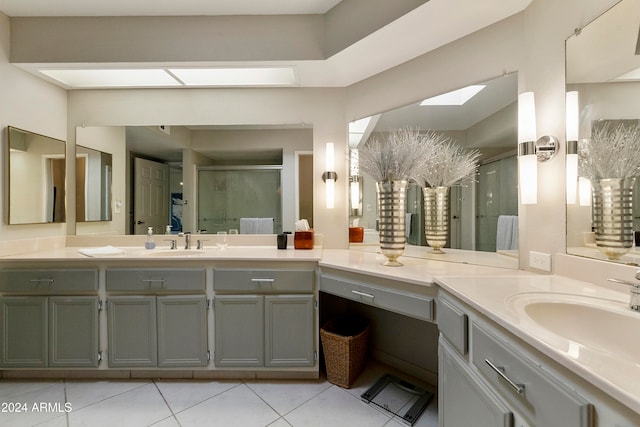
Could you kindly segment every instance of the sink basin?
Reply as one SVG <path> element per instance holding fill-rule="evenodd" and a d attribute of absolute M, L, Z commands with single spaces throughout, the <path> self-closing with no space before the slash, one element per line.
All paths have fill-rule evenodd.
<path fill-rule="evenodd" d="M 640 360 L 640 347 L 636 344 L 640 342 L 640 313 L 631 311 L 624 302 L 580 295 L 530 292 L 513 295 L 507 299 L 507 303 L 531 328 L 542 328 L 541 338 L 546 341 L 565 350 L 574 359 L 589 359 L 593 361 L 602 357 L 624 360 L 637 365 Z"/>
<path fill-rule="evenodd" d="M 199 257 L 204 255 L 205 253 L 204 251 L 195 249 L 176 249 L 172 250 L 168 249 L 164 250 L 155 250 L 144 252 L 145 256 L 152 257 Z"/>

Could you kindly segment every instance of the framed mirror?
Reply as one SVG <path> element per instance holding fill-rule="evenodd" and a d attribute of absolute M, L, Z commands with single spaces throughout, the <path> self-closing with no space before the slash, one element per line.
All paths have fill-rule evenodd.
<path fill-rule="evenodd" d="M 112 183 L 112 154 L 82 146 L 76 145 L 76 222 L 104 221 L 111 221 L 112 217 L 111 202 L 112 195 L 111 191 Z"/>
<path fill-rule="evenodd" d="M 392 131 L 405 127 L 422 131 L 433 131 L 444 134 L 464 148 L 479 150 L 482 155 L 475 182 L 470 184 L 452 187 L 450 197 L 449 236 L 444 255 L 431 254 L 426 250 L 420 253 L 431 259 L 515 268 L 518 268 L 517 235 L 513 245 L 506 247 L 497 247 L 498 222 L 500 216 L 510 217 L 517 223 L 518 210 L 516 149 L 517 145 L 517 74 L 513 73 L 432 98 L 353 122 L 350 128 L 351 168 L 351 182 L 357 183 L 350 193 L 350 224 L 357 224 L 365 229 L 365 240 L 363 244 L 351 244 L 352 248 L 367 246 L 375 247 L 379 244 L 376 229 L 377 213 L 375 183 L 370 177 L 360 174 L 357 169 L 357 147 L 372 137 L 382 140 Z M 424 230 L 424 208 L 421 188 L 415 184 L 409 187 L 407 195 L 407 245 L 427 246 Z M 467 99 L 461 98 L 461 93 L 473 87 L 479 91 Z"/>
<path fill-rule="evenodd" d="M 62 223 L 66 221 L 66 158 L 65 154 L 66 146 L 65 141 L 60 140 L 10 126 L 6 128 L 8 133 L 8 151 L 7 155 L 8 163 L 8 224 Z"/>
<path fill-rule="evenodd" d="M 640 95 L 640 57 L 638 19 L 640 15 L 640 0 L 622 0 L 614 6 L 566 40 L 566 90 L 578 92 L 579 127 L 578 136 L 579 140 L 591 138 L 593 131 L 602 127 L 604 123 L 617 124 L 637 124 L 640 120 L 640 104 L 637 100 Z M 596 247 L 593 229 L 594 224 L 590 188 L 590 184 L 583 179 L 579 179 L 576 198 L 567 201 L 567 253 L 607 261 L 607 256 Z M 640 182 L 637 178 L 633 194 L 633 225 L 636 232 L 640 231 Z M 613 262 L 640 264 L 640 248 L 633 246 L 629 252 L 618 260 Z"/>

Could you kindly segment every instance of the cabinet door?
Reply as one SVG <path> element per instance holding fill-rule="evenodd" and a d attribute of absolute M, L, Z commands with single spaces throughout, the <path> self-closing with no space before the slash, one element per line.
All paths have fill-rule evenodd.
<path fill-rule="evenodd" d="M 190 367 L 206 366 L 208 362 L 207 355 L 207 317 L 206 296 L 157 296 L 158 334 L 158 361 L 160 367 Z"/>
<path fill-rule="evenodd" d="M 313 296 L 278 295 L 280 296 L 265 296 L 265 365 L 270 367 L 279 366 L 314 366 L 314 319 Z"/>
<path fill-rule="evenodd" d="M 98 297 L 91 296 L 83 297 L 49 297 L 49 367 L 98 367 Z"/>
<path fill-rule="evenodd" d="M 156 301 L 154 296 L 138 297 L 131 297 L 115 296 L 109 298 L 107 306 L 108 330 L 108 358 L 110 367 L 155 367 L 157 363 L 157 338 L 156 315 Z"/>
<path fill-rule="evenodd" d="M 0 301 L 0 326 L 1 330 L 0 343 L 0 367 L 47 367 L 47 350 L 48 344 L 46 323 L 47 319 L 47 297 L 2 297 Z"/>
<path fill-rule="evenodd" d="M 441 337 L 439 348 L 439 374 L 438 387 L 439 391 L 438 402 L 439 406 L 438 410 L 439 422 L 440 427 L 458 427 L 463 426 L 486 427 L 513 427 L 513 414 L 490 390 L 474 372 L 456 354 L 454 349 Z"/>
<path fill-rule="evenodd" d="M 252 295 L 244 295 L 240 296 L 217 296 L 214 302 L 215 340 L 214 359 L 216 366 L 227 367 L 264 366 L 264 297 Z"/>

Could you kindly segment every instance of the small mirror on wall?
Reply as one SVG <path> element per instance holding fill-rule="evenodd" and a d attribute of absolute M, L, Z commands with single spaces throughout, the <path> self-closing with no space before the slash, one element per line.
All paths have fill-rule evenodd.
<path fill-rule="evenodd" d="M 7 130 L 8 134 L 8 164 L 8 224 L 58 223 L 66 221 L 65 201 L 66 197 L 65 189 L 66 175 L 65 152 L 65 141 L 60 140 L 24 130 L 9 126 Z"/>
<path fill-rule="evenodd" d="M 112 163 L 112 155 L 101 151 L 76 145 L 76 222 L 103 221 L 110 221 L 112 218 L 111 203 Z"/>

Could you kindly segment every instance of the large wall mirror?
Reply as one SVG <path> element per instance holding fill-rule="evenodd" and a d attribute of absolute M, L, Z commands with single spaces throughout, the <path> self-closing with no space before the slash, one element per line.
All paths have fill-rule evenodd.
<path fill-rule="evenodd" d="M 77 145 L 76 146 L 76 222 L 97 221 L 110 221 L 112 217 L 111 202 L 112 164 L 112 154 Z"/>
<path fill-rule="evenodd" d="M 579 139 L 590 138 L 593 130 L 605 123 L 638 123 L 640 119 L 640 41 L 639 33 L 640 0 L 623 0 L 567 39 L 566 44 L 566 91 L 577 91 L 579 100 Z M 567 253 L 587 257 L 606 260 L 607 256 L 597 249 L 592 231 L 593 224 L 591 196 L 589 192 L 589 186 L 586 181 L 575 200 L 567 200 Z M 633 198 L 634 231 L 640 231 L 640 181 L 636 180 Z M 617 262 L 640 264 L 640 249 L 633 247 L 630 252 L 620 258 Z"/>
<path fill-rule="evenodd" d="M 298 164 L 305 157 L 312 157 L 313 131 L 310 126 L 296 125 L 262 126 L 249 125 L 237 126 L 164 126 L 95 127 L 77 128 L 76 145 L 108 147 L 113 154 L 113 214 L 109 232 L 117 234 L 145 234 L 148 227 L 153 227 L 156 233 L 165 233 L 168 224 L 172 233 L 199 231 L 209 233 L 232 230 L 249 233 L 241 224 L 264 222 L 267 218 L 271 219 L 271 228 L 262 227 L 256 232 L 273 233 L 293 229 L 294 222 L 302 212 L 313 212 L 312 200 L 301 201 L 296 192 L 313 193 L 313 178 L 312 174 L 300 174 Z M 79 225 L 76 229 L 77 234 L 100 232 L 95 229 Z"/>
<path fill-rule="evenodd" d="M 461 98 L 461 91 L 456 91 L 379 114 L 353 123 L 350 132 L 350 148 L 355 149 L 370 138 L 384 139 L 389 132 L 405 127 L 427 131 L 436 131 L 450 137 L 462 147 L 479 150 L 482 155 L 475 183 L 452 187 L 450 198 L 450 225 L 449 236 L 444 255 L 436 255 L 424 250 L 425 256 L 434 259 L 514 268 L 518 268 L 517 234 L 508 248 L 497 245 L 498 219 L 501 215 L 512 221 L 510 229 L 517 233 L 517 217 L 518 213 L 516 152 L 517 140 L 517 73 L 512 73 L 501 77 L 472 85 L 479 89 L 470 99 Z M 352 194 L 350 223 L 355 223 L 365 228 L 365 244 L 377 245 L 377 237 L 375 229 L 377 214 L 375 184 L 371 178 L 352 169 L 351 173 L 362 192 Z M 424 210 L 421 188 L 413 184 L 408 190 L 406 207 L 408 230 L 407 241 L 409 245 L 423 246 L 427 245 L 424 233 Z M 354 248 L 361 246 L 355 243 Z"/>
<path fill-rule="evenodd" d="M 66 185 L 65 142 L 57 139 L 9 126 L 7 130 L 8 134 L 8 224 L 15 224 L 56 223 L 65 222 L 66 218 Z"/>

